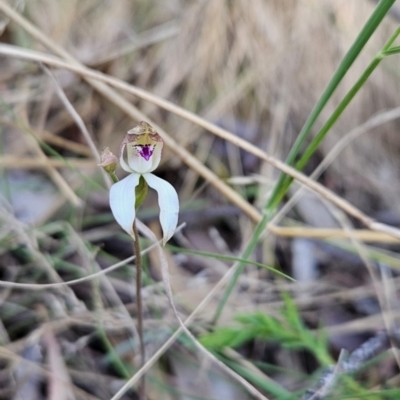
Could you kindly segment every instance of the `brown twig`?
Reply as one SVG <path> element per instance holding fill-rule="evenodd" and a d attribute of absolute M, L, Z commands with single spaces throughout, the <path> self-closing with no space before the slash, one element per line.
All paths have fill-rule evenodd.
<path fill-rule="evenodd" d="M 140 245 L 139 240 L 139 236 L 136 224 L 136 220 L 134 220 L 133 225 L 133 237 L 134 251 L 136 258 L 135 262 L 136 266 L 136 292 L 137 314 L 138 330 L 140 350 L 140 368 L 144 367 L 145 361 L 145 347 L 143 333 L 143 308 L 141 291 L 142 279 L 142 265 Z M 139 386 L 139 400 L 146 400 L 145 377 L 143 376 L 140 381 Z"/>
<path fill-rule="evenodd" d="M 338 374 L 336 373 L 336 369 L 331 366 L 327 367 L 322 373 L 319 380 L 315 386 L 307 390 L 305 394 L 302 398 L 302 400 L 321 400 L 328 396 L 333 388 L 332 382 L 337 379 L 341 373 L 353 373 L 359 370 L 365 363 L 384 351 L 388 349 L 390 341 L 389 340 L 389 336 L 385 330 L 365 342 L 359 348 L 352 352 L 348 359 L 342 362 L 341 363 Z M 393 335 L 395 340 L 399 336 L 397 331 Z"/>
<path fill-rule="evenodd" d="M 0 10 L 7 13 L 11 18 L 44 44 L 60 56 L 64 58 L 67 62 L 35 52 L 21 49 L 8 45 L 0 45 L 0 53 L 5 54 L 11 54 L 16 57 L 27 58 L 67 69 L 80 74 L 99 92 L 107 99 L 120 107 L 126 114 L 135 119 L 142 120 L 147 117 L 103 82 L 105 82 L 117 88 L 137 96 L 198 125 L 212 133 L 249 152 L 300 182 L 307 187 L 363 223 L 369 229 L 395 237 L 400 239 L 400 230 L 377 222 L 345 200 L 336 195 L 331 191 L 283 162 L 276 159 L 250 143 L 184 109 L 141 89 L 111 77 L 84 67 L 75 60 L 64 50 L 48 39 L 43 37 L 42 33 L 15 12 L 11 10 L 0 0 Z M 174 152 L 190 167 L 194 169 L 210 183 L 240 208 L 255 222 L 259 222 L 262 217 L 261 213 L 241 197 L 206 167 L 192 156 L 190 152 L 180 146 L 158 125 L 152 122 L 153 126 L 162 137 L 166 146 Z"/>

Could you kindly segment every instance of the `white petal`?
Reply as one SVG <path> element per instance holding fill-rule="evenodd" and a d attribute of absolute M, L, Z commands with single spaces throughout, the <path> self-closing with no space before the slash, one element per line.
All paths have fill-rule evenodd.
<path fill-rule="evenodd" d="M 163 232 L 163 244 L 165 244 L 173 235 L 177 226 L 179 209 L 179 202 L 177 193 L 172 185 L 166 181 L 150 173 L 142 175 L 150 187 L 157 191 L 158 195 L 158 201 L 160 209 L 160 221 Z"/>
<path fill-rule="evenodd" d="M 150 171 L 147 172 L 151 172 L 153 171 L 157 168 L 160 163 L 162 154 L 163 146 L 163 142 L 159 142 L 155 144 L 155 146 L 154 151 L 152 157 L 152 166 Z"/>
<path fill-rule="evenodd" d="M 127 177 L 111 186 L 110 193 L 110 206 L 115 219 L 127 233 L 133 237 L 133 231 L 132 227 L 135 217 L 135 189 L 139 182 L 140 174 L 129 174 Z"/>
<path fill-rule="evenodd" d="M 132 173 L 134 172 L 129 166 L 126 162 L 124 158 L 124 153 L 126 148 L 126 144 L 124 144 L 121 149 L 120 152 L 120 159 L 119 157 L 120 164 L 122 168 L 123 169 L 127 172 Z"/>

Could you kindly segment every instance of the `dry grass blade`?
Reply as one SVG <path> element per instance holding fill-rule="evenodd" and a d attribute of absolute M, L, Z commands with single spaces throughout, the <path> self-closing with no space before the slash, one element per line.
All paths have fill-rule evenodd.
<path fill-rule="evenodd" d="M 269 400 L 265 396 L 238 374 L 228 367 L 202 345 L 198 341 L 186 326 L 187 321 L 183 322 L 179 315 L 175 305 L 171 288 L 169 274 L 168 263 L 163 249 L 154 234 L 150 230 L 146 230 L 147 235 L 155 244 L 157 248 L 161 265 L 162 277 L 168 299 L 173 310 L 174 314 L 178 321 L 180 326 L 180 330 L 186 334 L 193 342 L 200 352 L 209 358 L 231 377 L 248 390 L 249 393 L 261 400 Z M 140 379 L 141 375 L 138 373 L 123 386 L 111 400 L 119 400 L 133 384 L 135 378 Z M 144 371 L 148 364 L 150 364 L 150 360 L 141 370 Z"/>
<path fill-rule="evenodd" d="M 91 151 L 93 156 L 97 162 L 100 162 L 100 155 L 98 149 L 93 140 L 82 119 L 70 102 L 56 79 L 49 69 L 43 66 L 42 67 L 46 73 L 50 78 L 54 84 L 58 95 L 60 99 L 76 123 L 80 130 Z"/>
<path fill-rule="evenodd" d="M 0 166 L 7 168 L 13 168 L 20 169 L 18 168 L 35 169 L 46 169 L 50 166 L 56 168 L 63 168 L 69 166 L 76 168 L 93 168 L 98 166 L 94 161 L 76 158 L 67 158 L 61 159 L 49 158 L 45 158 L 47 159 L 35 157 L 22 159 L 14 156 L 2 156 L 0 159 Z"/>
<path fill-rule="evenodd" d="M 77 207 L 81 207 L 82 203 L 81 199 L 77 196 L 73 190 L 63 177 L 49 162 L 47 157 L 34 138 L 30 136 L 30 142 L 35 151 L 36 152 L 41 164 L 60 191 L 71 204 Z"/>
<path fill-rule="evenodd" d="M 141 48 L 151 45 L 170 38 L 174 36 L 178 33 L 178 28 L 176 23 L 172 22 L 168 22 L 142 33 L 141 37 L 136 40 L 130 40 L 116 48 L 115 49 L 115 45 L 105 53 L 96 57 L 95 55 L 94 58 L 90 63 L 90 66 L 107 63 L 122 56 L 130 53 Z"/>
<path fill-rule="evenodd" d="M 116 87 L 141 97 L 168 110 L 201 126 L 231 143 L 248 151 L 300 182 L 360 221 L 370 229 L 400 238 L 400 231 L 385 224 L 378 223 L 345 200 L 293 168 L 265 153 L 258 148 L 211 123 L 206 121 L 199 117 L 172 104 L 125 83 L 98 73 L 66 63 L 59 62 L 45 56 L 39 56 L 39 60 L 45 63 L 61 66 L 86 76 L 106 82 Z M 152 124 L 163 138 L 166 145 L 180 157 L 187 165 L 195 170 L 242 210 L 256 222 L 261 221 L 261 214 L 253 207 L 239 196 L 207 168 L 196 159 L 186 150 L 182 148 L 156 124 L 152 121 Z M 107 98 L 116 104 L 130 116 L 139 120 L 147 118 L 128 102 L 109 88 L 90 78 L 90 83 Z M 0 53 L 18 54 L 25 58 L 29 52 L 14 49 L 10 52 L 10 46 L 0 45 Z M 38 57 L 27 57 L 33 59 Z"/>
<path fill-rule="evenodd" d="M 45 284 L 35 284 L 12 282 L 4 281 L 0 281 L 0 286 L 3 287 L 18 288 L 32 290 L 44 290 L 48 288 L 58 288 L 76 284 L 95 279 L 115 270 L 121 267 L 134 260 L 136 256 L 132 256 L 107 268 L 87 276 L 69 281 L 65 281 L 61 282 Z M 142 252 L 144 254 L 152 249 L 150 247 Z"/>
<path fill-rule="evenodd" d="M 318 239 L 336 238 L 337 239 L 349 238 L 349 234 L 345 231 L 341 229 L 328 229 L 320 228 L 298 227 L 285 227 L 277 226 L 273 224 L 268 224 L 268 230 L 275 235 L 283 237 L 293 238 L 300 237 Z M 370 230 L 352 230 L 351 235 L 357 239 L 366 242 L 393 243 L 399 243 L 399 238 L 385 233 L 369 231 Z"/>
<path fill-rule="evenodd" d="M 141 397 L 171 399 L 179 397 L 287 399 L 301 395 L 315 371 L 330 365 L 343 348 L 350 353 L 365 342 L 365 336 L 396 330 L 400 233 L 399 139 L 396 135 L 400 112 L 396 105 L 400 83 L 395 72 L 397 55 L 388 57 L 366 83 L 320 145 L 302 173 L 281 162 L 340 61 L 375 7 L 370 2 L 321 0 L 313 3 L 294 0 L 245 0 L 144 2 L 140 0 L 114 2 L 30 0 L 22 9 L 12 0 L 0 0 L 1 65 L 0 192 L 0 257 L 0 337 L 1 341 L 0 398 L 10 399 L 17 394 L 8 376 L 20 368 L 33 376 L 32 394 L 108 400 Z M 180 222 L 186 221 L 165 251 L 153 241 L 161 234 L 156 193 L 151 190 L 137 217 L 143 251 L 143 283 L 133 267 L 131 242 L 112 219 L 107 192 L 96 168 L 98 152 L 107 145 L 116 155 L 121 136 L 138 121 L 150 122 L 165 141 L 162 165 L 155 173 L 175 186 L 181 203 Z M 382 383 L 382 396 L 391 396 L 396 386 L 383 384 L 397 374 L 399 363 L 389 352 L 364 366 L 360 383 L 358 374 L 335 381 L 346 370 L 330 376 L 319 395 L 360 398 L 370 395 L 371 382 Z M 396 26 L 386 16 L 324 109 L 316 125 L 326 120 Z M 295 181 L 274 215 L 262 213 L 276 178 L 282 171 Z M 25 353 L 32 339 L 53 358 L 31 360 Z M 223 309 L 220 321 L 210 329 L 210 316 L 217 307 Z M 134 285 L 143 287 L 141 300 L 135 294 Z M 85 205 L 78 209 L 73 201 L 74 194 Z M 51 372 L 58 367 L 62 373 L 59 381 Z M 143 327 L 143 341 L 139 340 L 137 326 Z M 228 302 L 223 293 L 233 287 Z M 118 168 L 116 173 L 121 180 L 126 174 Z M 145 390 L 140 391 L 140 381 L 146 379 Z M 396 351 L 397 339 L 393 337 L 392 350 Z"/>
<path fill-rule="evenodd" d="M 181 325 L 167 341 L 150 357 L 146 363 L 123 387 L 124 391 L 136 384 L 142 377 L 157 361 L 173 344 L 184 331 Z M 183 322 L 186 327 L 190 325 L 198 314 L 202 312 L 207 305 L 212 299 L 229 281 L 235 273 L 240 263 L 235 263 L 224 275 L 219 281 L 207 294 L 190 315 Z M 146 229 L 145 229 L 145 234 L 153 234 Z"/>
<path fill-rule="evenodd" d="M 49 400 L 74 400 L 75 398 L 74 394 L 71 389 L 71 380 L 66 368 L 59 345 L 53 333 L 50 331 L 45 333 L 45 341 L 47 349 L 49 363 L 49 367 L 51 374 L 49 380 L 50 380 L 49 387 Z"/>
<path fill-rule="evenodd" d="M 82 119 L 68 99 L 61 87 L 53 75 L 46 67 L 42 66 L 47 75 L 50 77 L 53 82 L 56 89 L 58 95 L 65 107 L 68 111 L 76 123 L 89 147 L 95 160 L 100 164 L 100 155 L 96 145 L 93 140 Z M 111 184 L 105 171 L 101 167 L 101 172 L 106 185 L 110 186 Z"/>

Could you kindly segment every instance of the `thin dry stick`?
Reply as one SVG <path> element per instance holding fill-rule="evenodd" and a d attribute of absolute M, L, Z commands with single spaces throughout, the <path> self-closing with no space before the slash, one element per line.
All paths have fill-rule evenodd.
<path fill-rule="evenodd" d="M 0 45 L 0 53 L 32 59 L 71 70 L 84 76 L 99 80 L 151 102 L 188 120 L 206 129 L 220 137 L 253 154 L 290 176 L 299 181 L 363 223 L 367 227 L 375 231 L 382 232 L 400 239 L 400 230 L 375 221 L 352 205 L 318 183 L 311 180 L 300 172 L 280 161 L 266 154 L 262 150 L 227 131 L 201 118 L 194 114 L 155 96 L 143 90 L 116 79 L 80 66 L 74 59 L 70 64 L 45 55 L 38 56 L 37 52 L 23 50 L 7 45 Z M 244 211 L 254 221 L 258 223 L 261 219 L 261 214 L 234 191 L 226 185 L 207 168 L 196 159 L 186 150 L 182 148 L 156 124 L 152 123 L 163 138 L 166 145 L 186 163 L 189 167 L 193 168 L 219 190 L 231 201 Z M 88 78 L 89 83 L 97 90 L 133 118 L 137 119 L 139 115 L 137 109 L 107 86 Z M 42 38 L 43 34 L 23 18 L 22 26 L 29 26 L 29 32 L 39 39 L 44 39 L 43 43 L 47 45 L 49 41 L 47 37 Z M 57 53 L 70 60 L 71 56 L 51 41 L 49 45 Z M 8 8 L 4 3 L 0 2 L 0 9 Z M 16 13 L 18 22 L 22 18 Z"/>
<path fill-rule="evenodd" d="M 94 279 L 113 271 L 125 265 L 131 261 L 135 260 L 136 256 L 134 255 L 128 258 L 101 270 L 95 273 L 88 275 L 84 277 L 68 281 L 64 281 L 55 283 L 41 284 L 37 284 L 21 283 L 5 281 L 0 281 L 0 287 L 5 287 L 21 289 L 36 290 L 41 290 L 50 288 L 54 288 L 72 285 Z M 147 248 L 141 251 L 141 255 L 146 254 L 155 248 L 162 241 L 158 241 Z M 176 228 L 175 232 L 181 231 L 185 226 L 185 224 L 181 224 Z M 143 229 L 146 233 L 149 230 Z"/>
<path fill-rule="evenodd" d="M 34 136 L 46 142 L 68 150 L 70 150 L 78 154 L 89 156 L 92 154 L 90 150 L 87 146 L 81 144 L 71 140 L 66 139 L 62 137 L 57 136 L 52 133 L 41 128 L 40 130 L 34 128 L 30 131 L 34 134 Z M 0 116 L 0 123 L 8 126 L 15 127 L 17 126 L 15 122 L 6 119 Z"/>
<path fill-rule="evenodd" d="M 139 370 L 117 393 L 111 400 L 117 400 L 128 390 L 138 382 L 141 378 L 173 344 L 176 340 L 185 330 L 183 326 L 187 327 L 191 324 L 196 316 L 201 313 L 214 296 L 222 289 L 236 272 L 239 266 L 239 262 L 235 262 L 231 267 L 214 287 L 209 292 L 190 315 L 185 320 L 168 340 L 157 350 L 155 354 L 148 359 L 144 367 Z M 154 233 L 147 228 L 144 231 L 147 237 L 152 238 L 154 237 Z M 247 381 L 243 381 L 245 385 L 249 385 L 249 389 L 254 389 Z"/>
<path fill-rule="evenodd" d="M 161 265 L 162 276 L 168 299 L 175 315 L 183 332 L 190 338 L 198 349 L 220 367 L 220 368 L 246 388 L 252 395 L 261 400 L 269 400 L 242 377 L 234 371 L 228 367 L 202 345 L 198 341 L 189 330 L 180 317 L 177 311 L 173 298 L 169 277 L 168 264 L 163 249 L 160 244 L 157 244 L 157 248 Z M 130 385 L 124 385 L 111 400 L 116 400 L 120 399 L 133 383 Z M 147 229 L 147 236 L 156 243 L 159 243 L 153 232 Z"/>
<path fill-rule="evenodd" d="M 1 357 L 10 361 L 15 365 L 20 364 L 24 364 L 29 367 L 29 371 L 33 371 L 39 373 L 44 377 L 51 379 L 53 378 L 56 371 L 51 371 L 37 363 L 20 356 L 20 355 L 8 348 L 2 346 L 0 349 L 0 353 Z M 78 398 L 83 398 L 89 400 L 99 400 L 98 398 L 91 395 L 86 391 L 78 387 L 69 381 L 64 381 L 64 384 L 68 385 L 75 393 Z M 34 331 L 34 333 L 25 342 L 30 346 L 34 345 L 38 342 L 40 338 L 45 332 L 43 329 L 39 328 L 40 329 Z M 79 372 L 81 375 L 82 373 L 80 370 Z M 59 380 L 60 378 L 58 375 L 57 377 Z M 42 328 L 44 325 L 42 323 Z"/>
<path fill-rule="evenodd" d="M 173 22 L 168 22 L 149 29 L 141 33 L 139 38 L 136 40 L 128 39 L 123 43 L 116 46 L 114 42 L 107 51 L 102 50 L 102 54 L 99 56 L 94 55 L 93 59 L 89 63 L 90 66 L 107 63 L 128 54 L 140 49 L 159 42 L 170 38 L 178 34 L 179 31 L 177 22 L 171 21 Z"/>
<path fill-rule="evenodd" d="M 272 224 L 268 224 L 268 230 L 272 233 L 277 236 L 293 238 L 298 237 L 321 239 L 325 239 L 329 238 L 334 239 L 344 239 L 348 238 L 348 233 L 342 229 L 297 227 L 283 227 Z M 399 243 L 400 239 L 384 233 L 367 230 L 352 230 L 352 235 L 358 240 L 365 242 Z"/>
<path fill-rule="evenodd" d="M 363 262 L 370 276 L 374 286 L 377 299 L 381 309 L 384 326 L 387 332 L 390 332 L 392 330 L 391 319 L 386 318 L 387 311 L 390 311 L 390 303 L 386 302 L 384 294 L 379 290 L 380 283 L 379 276 L 371 262 L 368 255 L 368 251 L 363 243 L 356 238 L 353 234 L 353 230 L 350 222 L 347 217 L 344 213 L 333 206 L 329 203 L 326 204 L 331 213 L 342 226 L 344 231 L 348 233 L 350 241 L 356 250 L 360 258 Z M 400 365 L 399 358 L 395 357 L 398 365 Z"/>
<path fill-rule="evenodd" d="M 81 200 L 75 193 L 63 177 L 49 162 L 47 157 L 42 149 L 34 138 L 30 137 L 32 145 L 33 145 L 43 169 L 45 169 L 49 176 L 55 184 L 60 190 L 60 191 L 71 204 L 79 208 L 82 204 Z M 24 129 L 30 133 L 30 128 L 19 127 L 22 129 Z M 21 159 L 21 164 L 23 164 L 23 159 Z"/>
<path fill-rule="evenodd" d="M 175 341 L 184 331 L 181 325 L 174 333 L 156 352 L 153 356 L 148 359 L 144 367 L 139 370 L 120 390 L 115 396 L 110 400 L 117 400 L 131 387 L 137 383 L 140 379 L 157 361 L 172 345 Z M 240 263 L 235 263 L 226 273 L 189 316 L 183 322 L 184 326 L 189 326 L 193 321 L 197 314 L 201 312 L 211 300 L 231 278 L 236 271 Z"/>
<path fill-rule="evenodd" d="M 45 159 L 36 157 L 21 158 L 16 156 L 2 156 L 0 159 L 0 166 L 7 168 L 14 168 L 45 169 L 49 166 L 57 168 L 61 168 L 71 166 L 78 168 L 90 168 L 97 167 L 97 165 L 94 161 L 76 158 L 67 158 L 61 159 L 49 158 Z"/>
<path fill-rule="evenodd" d="M 363 343 L 359 348 L 352 352 L 347 360 L 340 361 L 336 366 L 340 368 L 327 367 L 322 373 L 316 385 L 308 390 L 300 400 L 321 400 L 327 397 L 334 388 L 334 383 L 340 374 L 345 373 L 353 373 L 359 370 L 365 363 L 384 351 L 388 348 L 389 342 L 389 335 L 385 332 L 380 332 L 374 337 Z"/>
<path fill-rule="evenodd" d="M 60 191 L 71 204 L 78 207 L 82 205 L 82 201 L 75 193 L 63 177 L 54 167 L 48 165 L 43 169 L 45 169 L 49 177 L 60 190 Z M 32 145 L 33 150 L 38 154 L 38 158 L 42 159 L 45 164 L 47 161 L 47 157 L 43 150 L 35 139 L 30 126 L 29 119 L 25 111 L 22 117 L 23 122 L 16 122 L 16 126 L 22 131 L 26 133 L 28 142 Z"/>
<path fill-rule="evenodd" d="M 33 132 L 38 138 L 46 142 L 73 152 L 80 155 L 89 156 L 91 155 L 90 149 L 86 146 L 76 142 L 64 138 L 53 134 L 49 132 L 43 130 L 39 132 L 33 131 Z"/>
<path fill-rule="evenodd" d="M 0 281 L 0 287 L 6 287 L 23 289 L 34 290 L 43 290 L 49 288 L 55 288 L 73 285 L 79 283 L 94 279 L 113 271 L 125 265 L 131 261 L 135 260 L 136 256 L 135 255 L 128 258 L 99 271 L 81 278 L 78 278 L 73 280 L 54 283 L 42 284 L 35 284 L 21 283 L 5 281 Z M 157 244 L 154 244 L 147 248 L 140 253 L 145 254 L 155 248 Z"/>
<path fill-rule="evenodd" d="M 324 158 L 323 160 L 313 172 L 310 176 L 310 179 L 317 180 L 320 175 L 324 172 L 339 154 L 344 149 L 354 140 L 361 135 L 376 127 L 400 117 L 400 106 L 389 111 L 379 113 L 361 125 L 352 130 L 335 145 Z M 294 193 L 291 198 L 274 217 L 269 224 L 277 224 L 295 204 L 307 188 L 303 186 Z"/>
<path fill-rule="evenodd" d="M 400 117 L 400 107 L 387 112 L 379 114 L 353 130 L 340 141 L 336 144 L 312 174 L 310 178 L 317 179 L 320 174 L 328 167 L 342 150 L 353 140 L 362 134 L 379 125 L 389 121 Z M 369 260 L 368 253 L 363 244 L 360 237 L 354 230 L 350 228 L 348 221 L 342 221 L 342 219 L 347 220 L 343 215 L 337 218 L 344 227 L 343 233 L 348 236 L 366 266 L 369 273 L 374 284 L 376 294 L 382 311 L 385 311 L 388 307 L 383 296 L 378 288 L 379 280 L 375 271 Z M 304 187 L 297 191 L 292 198 L 274 218 L 273 223 L 284 215 L 295 203 L 304 192 Z M 390 321 L 385 317 L 386 313 L 384 312 L 382 314 L 385 327 L 389 332 L 391 327 Z M 333 215 L 341 214 L 337 211 L 333 211 Z M 331 204 L 327 204 L 328 208 L 332 208 Z M 396 358 L 398 365 L 400 361 Z"/>
<path fill-rule="evenodd" d="M 64 91 L 52 73 L 46 67 L 42 65 L 42 68 L 46 73 L 52 80 L 56 89 L 57 94 L 67 110 L 77 125 L 89 147 L 91 151 L 93 156 L 98 163 L 100 162 L 100 155 L 94 142 L 81 117 L 67 97 Z M 109 187 L 109 182 L 106 172 L 101 168 L 102 175 L 104 180 Z"/>

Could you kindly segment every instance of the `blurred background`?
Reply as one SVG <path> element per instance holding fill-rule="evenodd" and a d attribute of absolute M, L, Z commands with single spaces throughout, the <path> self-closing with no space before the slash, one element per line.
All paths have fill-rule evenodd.
<path fill-rule="evenodd" d="M 337 67 L 378 3 L 370 0 L 36 0 L 0 1 L 0 44 L 14 45 L 7 56 L 0 50 L 0 280 L 32 284 L 59 283 L 90 275 L 132 255 L 131 240 L 115 222 L 108 206 L 109 181 L 103 177 L 90 143 L 100 151 L 107 146 L 117 155 L 124 134 L 139 122 L 139 112 L 156 124 L 217 177 L 213 183 L 179 156 L 177 150 L 166 145 L 157 174 L 175 186 L 181 202 L 180 223 L 186 223 L 166 248 L 176 305 L 183 319 L 193 311 L 230 268 L 254 232 L 255 221 L 220 189 L 227 185 L 256 210 L 263 209 L 280 172 L 250 153 L 171 112 L 123 91 L 115 90 L 116 101 L 77 73 L 16 57 L 18 47 L 59 57 L 57 47 L 70 65 L 76 62 L 140 88 L 192 112 L 277 158 L 283 160 Z M 292 277 L 293 281 L 259 265 L 248 264 L 215 327 L 210 324 L 224 291 L 220 289 L 191 325 L 192 332 L 223 361 L 271 399 L 297 399 L 319 376 L 323 368 L 337 360 L 342 349 L 352 352 L 380 330 L 395 325 L 398 303 L 399 241 L 376 237 L 373 242 L 355 244 L 352 240 L 318 236 L 319 227 L 342 231 L 362 227 L 308 191 L 283 212 L 277 224 L 288 229 L 267 231 L 250 259 Z M 76 284 L 36 290 L 18 286 L 0 287 L 0 399 L 111 399 L 138 368 L 139 358 L 135 332 L 136 314 L 134 265 L 131 261 L 111 273 Z M 382 62 L 326 137 L 304 171 L 309 175 L 324 161 L 318 181 L 374 219 L 396 227 L 400 225 L 399 57 L 394 55 Z M 147 399 L 253 399 L 239 383 L 225 374 L 183 335 L 157 361 L 147 373 Z M 150 250 L 144 258 L 145 344 L 149 359 L 179 326 L 162 287 L 159 257 Z M 385 399 L 398 398 L 399 368 L 393 355 L 387 351 L 360 373 L 333 390 L 332 398 L 367 395 L 373 389 L 387 391 Z M 318 120 L 315 135 L 396 28 L 400 18 L 400 5 L 394 5 L 362 52 Z M 137 215 L 160 238 L 157 197 L 151 192 Z M 137 399 L 134 387 L 124 393 L 122 399 Z M 19 20 L 4 12 L 7 5 L 24 19 Z M 296 182 L 282 205 L 290 200 L 299 186 Z M 290 227 L 303 228 L 303 233 L 291 233 Z M 128 113 L 123 99 L 133 107 Z M 143 238 L 143 249 L 151 244 Z"/>

